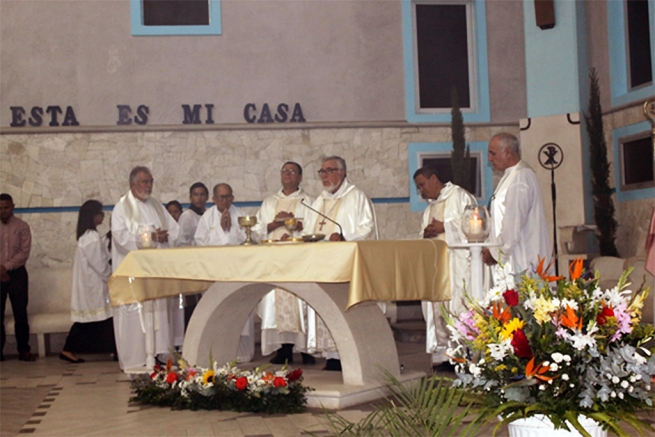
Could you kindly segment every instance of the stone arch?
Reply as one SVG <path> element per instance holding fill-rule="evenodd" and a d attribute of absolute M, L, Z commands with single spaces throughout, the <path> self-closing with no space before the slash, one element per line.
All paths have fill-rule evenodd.
<path fill-rule="evenodd" d="M 341 357 L 344 385 L 363 385 L 380 379 L 381 369 L 385 369 L 395 376 L 399 376 L 398 356 L 392 333 L 387 320 L 374 302 L 365 302 L 357 305 L 346 312 L 349 284 L 309 283 L 249 283 L 216 282 L 205 294 L 198 304 L 190 321 L 184 341 L 184 357 L 192 364 L 204 366 L 208 364 L 210 350 L 214 359 L 219 363 L 229 362 L 235 359 L 241 332 L 248 316 L 260 299 L 274 288 L 282 288 L 305 300 L 325 322 L 335 341 Z"/>

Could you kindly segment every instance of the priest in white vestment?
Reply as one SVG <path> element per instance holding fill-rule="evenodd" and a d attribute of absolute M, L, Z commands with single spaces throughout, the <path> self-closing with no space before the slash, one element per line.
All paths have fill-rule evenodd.
<path fill-rule="evenodd" d="M 222 246 L 239 245 L 246 240 L 246 233 L 238 224 L 238 217 L 249 215 L 244 211 L 233 205 L 234 196 L 231 186 L 225 183 L 218 183 L 213 190 L 213 200 L 216 205 L 206 210 L 199 222 L 194 238 L 196 246 Z M 254 356 L 255 346 L 254 319 L 251 313 L 242 332 L 236 358 L 240 362 L 250 362 Z"/>
<path fill-rule="evenodd" d="M 331 221 L 311 211 L 307 211 L 304 234 L 325 234 L 328 241 L 353 241 L 378 238 L 377 226 L 372 202 L 364 192 L 347 181 L 347 170 L 345 160 L 337 156 L 332 156 L 323 159 L 319 173 L 324 189 L 311 207 L 341 225 L 343 232 Z M 341 370 L 340 358 L 333 339 L 321 319 L 316 317 L 313 309 L 308 308 L 308 353 L 314 353 L 321 352 L 327 360 L 325 370 Z"/>
<path fill-rule="evenodd" d="M 438 239 L 444 241 L 449 245 L 466 242 L 467 240 L 461 228 L 461 218 L 467 205 L 477 205 L 474 196 L 464 189 L 449 182 L 443 184 L 438 177 L 436 169 L 428 166 L 418 169 L 414 174 L 414 180 L 417 188 L 424 199 L 428 200 L 429 204 L 423 214 L 420 238 Z M 422 301 L 422 309 L 426 324 L 426 352 L 431 354 L 433 371 L 448 371 L 453 369 L 446 354 L 449 337 L 447 326 L 441 314 L 441 302 L 434 302 Z M 465 310 L 464 301 L 464 290 L 470 290 L 471 277 L 470 258 L 470 251 L 466 249 L 448 249 L 449 256 L 451 300 L 443 303 L 452 313 L 459 314 Z M 480 299 L 484 296 L 471 296 Z"/>
<path fill-rule="evenodd" d="M 316 363 L 314 357 L 306 353 L 307 340 L 306 329 L 307 306 L 305 302 L 294 295 L 281 289 L 274 289 L 261 300 L 257 308 L 257 312 L 261 319 L 261 348 L 263 357 L 276 351 L 276 354 L 269 362 L 276 364 L 293 363 L 293 351 L 301 352 L 303 364 L 307 365 Z M 302 232 L 304 215 L 308 210 L 301 202 L 311 205 L 315 199 L 299 187 L 302 180 L 302 168 L 297 162 L 286 162 L 282 167 L 280 175 L 282 187 L 277 193 L 265 199 L 257 214 L 257 225 L 252 228 L 259 240 L 280 240 L 289 237 L 289 231 L 286 227 L 285 220 L 291 218 L 297 219 L 295 232 Z"/>
<path fill-rule="evenodd" d="M 546 260 L 547 265 L 552 259 L 552 249 L 538 180 L 533 169 L 521 159 L 519 141 L 513 134 L 501 133 L 493 136 L 488 146 L 488 159 L 496 171 L 504 172 L 492 197 L 490 212 L 491 216 L 491 228 L 490 237 L 491 241 L 501 243 L 502 246 L 483 249 L 483 259 L 486 265 L 493 266 L 493 279 L 496 286 L 508 273 L 515 274 L 537 266 L 539 257 Z M 505 266 L 504 271 L 498 264 Z"/>
<path fill-rule="evenodd" d="M 182 213 L 178 221 L 180 228 L 180 233 L 177 246 L 191 246 L 195 245 L 194 239 L 198 224 L 202 216 L 206 210 L 206 204 L 209 197 L 208 188 L 201 182 L 197 182 L 192 184 L 189 191 L 190 207 Z M 183 296 L 184 306 L 184 322 L 185 330 L 188 325 L 191 316 L 202 294 L 188 294 Z"/>
<path fill-rule="evenodd" d="M 130 191 L 119 200 L 113 210 L 111 220 L 112 244 L 112 265 L 114 272 L 129 252 L 138 249 L 137 242 L 144 238 L 144 234 L 148 234 L 147 244 L 162 248 L 173 247 L 179 235 L 179 226 L 160 202 L 152 197 L 153 177 L 148 167 L 134 167 L 130 174 Z M 123 370 L 146 365 L 146 357 L 144 324 L 141 303 L 127 304 L 114 307 L 114 326 L 120 366 Z M 183 338 L 183 333 L 175 332 L 171 321 L 173 311 L 180 310 L 176 304 L 177 298 L 163 298 L 153 301 L 155 334 L 154 339 L 155 354 L 169 354 L 175 345 L 174 338 Z M 144 226 L 148 226 L 148 231 L 144 232 Z"/>

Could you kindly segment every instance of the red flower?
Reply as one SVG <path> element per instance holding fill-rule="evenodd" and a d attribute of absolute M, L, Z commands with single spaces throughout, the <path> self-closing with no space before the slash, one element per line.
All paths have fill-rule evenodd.
<path fill-rule="evenodd" d="M 245 377 L 240 377 L 236 379 L 235 384 L 237 389 L 240 390 L 244 390 L 247 388 L 248 384 L 247 378 Z"/>
<path fill-rule="evenodd" d="M 525 358 L 529 359 L 533 357 L 533 353 L 530 347 L 527 337 L 522 329 L 519 329 L 514 332 L 511 344 L 513 346 L 515 355 L 521 358 Z"/>
<path fill-rule="evenodd" d="M 297 380 L 301 378 L 303 373 L 302 369 L 298 368 L 300 369 L 296 369 L 287 375 L 287 378 L 289 382 L 292 382 Z"/>
<path fill-rule="evenodd" d="M 610 307 L 612 306 L 608 307 L 603 304 L 603 307 L 600 313 L 597 317 L 597 323 L 602 326 L 603 325 L 607 323 L 607 318 L 610 317 L 615 317 L 614 310 Z"/>
<path fill-rule="evenodd" d="M 153 380 L 156 379 L 159 373 L 160 372 L 154 371 L 150 374 L 150 378 Z"/>
<path fill-rule="evenodd" d="M 171 372 L 167 374 L 166 378 L 166 382 L 170 384 L 171 384 L 177 381 L 177 375 L 175 372 Z"/>
<path fill-rule="evenodd" d="M 273 382 L 274 387 L 278 388 L 287 386 L 287 382 L 286 382 L 285 378 L 281 377 L 275 377 L 274 381 Z"/>
<path fill-rule="evenodd" d="M 513 290 L 508 290 L 503 293 L 503 295 L 504 299 L 507 305 L 511 306 L 515 306 L 518 305 L 519 301 L 519 295 L 517 291 Z"/>

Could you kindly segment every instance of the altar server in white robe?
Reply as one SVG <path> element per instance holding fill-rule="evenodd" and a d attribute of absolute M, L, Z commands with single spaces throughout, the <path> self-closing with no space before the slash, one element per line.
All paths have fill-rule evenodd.
<path fill-rule="evenodd" d="M 328 241 L 353 241 L 378 238 L 377 226 L 372 202 L 364 192 L 348 182 L 346 162 L 343 158 L 336 156 L 331 156 L 323 159 L 319 173 L 324 189 L 312 205 L 313 209 L 319 211 L 341 225 L 343 229 L 343 236 L 335 224 L 311 211 L 307 211 L 304 233 L 309 234 L 315 233 L 327 235 Z M 320 351 L 327 360 L 324 370 L 330 370 L 341 371 L 340 359 L 334 341 L 320 318 L 315 317 L 313 309 L 308 308 L 308 352 L 313 354 Z"/>
<path fill-rule="evenodd" d="M 197 182 L 192 184 L 189 191 L 190 207 L 182 213 L 178 221 L 180 228 L 180 233 L 177 246 L 191 246 L 195 245 L 194 239 L 198 224 L 202 216 L 206 210 L 206 206 L 209 196 L 208 188 L 201 182 Z M 188 294 L 183 296 L 184 306 L 184 326 L 187 327 L 191 316 L 202 294 Z"/>
<path fill-rule="evenodd" d="M 246 240 L 246 233 L 238 224 L 238 217 L 249 215 L 244 211 L 233 205 L 234 196 L 231 186 L 225 183 L 218 183 L 213 190 L 213 200 L 215 205 L 207 210 L 199 221 L 194 240 L 197 246 L 222 246 L 239 245 Z M 255 347 L 254 319 L 251 313 L 242 332 L 236 358 L 240 362 L 251 361 L 254 356 Z"/>
<path fill-rule="evenodd" d="M 493 136 L 488 146 L 488 159 L 495 170 L 504 172 L 492 197 L 491 208 L 491 240 L 502 245 L 483 250 L 483 261 L 491 267 L 496 285 L 507 273 L 515 274 L 537 265 L 539 257 L 545 259 L 547 264 L 551 261 L 552 249 L 539 185 L 535 172 L 528 164 L 521 160 L 519 141 L 513 134 L 501 133 Z M 505 266 L 505 271 L 499 267 L 499 263 Z"/>
<path fill-rule="evenodd" d="M 466 206 L 478 204 L 473 195 L 464 189 L 450 182 L 442 183 L 433 167 L 426 166 L 417 170 L 413 175 L 416 186 L 420 193 L 429 203 L 423 215 L 419 238 L 437 239 L 444 241 L 449 245 L 466 242 L 466 238 L 461 228 L 461 218 Z M 450 371 L 453 367 L 449 362 L 446 352 L 449 338 L 449 333 L 446 323 L 441 314 L 441 302 L 434 302 L 422 301 L 422 309 L 426 324 L 426 352 L 431 354 L 433 371 Z M 464 301 L 464 290 L 470 290 L 470 251 L 459 249 L 449 249 L 450 278 L 451 300 L 443 304 L 456 315 L 465 310 Z M 475 298 L 481 298 L 484 296 L 471 296 Z"/>
<path fill-rule="evenodd" d="M 143 227 L 148 225 L 152 238 L 158 248 L 173 247 L 179 235 L 179 226 L 160 202 L 151 196 L 154 180 L 148 167 L 137 166 L 130 173 L 130 191 L 119 200 L 113 210 L 111 220 L 112 242 L 112 265 L 114 272 L 129 252 L 137 249 L 137 242 L 142 236 Z M 120 365 L 122 369 L 144 366 L 146 362 L 145 340 L 141 304 L 130 304 L 114 307 L 114 326 Z M 173 311 L 184 311 L 178 305 L 179 298 L 162 298 L 154 301 L 155 347 L 155 354 L 169 354 L 176 344 L 173 340 L 183 338 L 183 332 L 176 332 L 171 323 Z M 176 326 L 177 330 L 183 330 L 183 326 Z"/>
<path fill-rule="evenodd" d="M 276 355 L 269 361 L 274 364 L 293 363 L 293 350 L 301 352 L 303 364 L 307 365 L 316 363 L 314 357 L 306 353 L 307 337 L 306 321 L 307 307 L 306 303 L 292 294 L 281 289 L 274 289 L 263 298 L 258 305 L 257 312 L 261 319 L 261 343 L 262 355 L 266 356 L 277 351 Z M 294 233 L 303 230 L 303 218 L 308 210 L 301 202 L 311 205 L 315 199 L 299 187 L 302 180 L 302 168 L 298 163 L 289 161 L 283 164 L 280 175 L 282 187 L 277 193 L 264 199 L 261 207 L 257 213 L 257 225 L 252 229 L 259 239 L 281 240 L 289 237 L 289 231 L 285 226 L 285 220 L 291 218 L 298 219 Z"/>

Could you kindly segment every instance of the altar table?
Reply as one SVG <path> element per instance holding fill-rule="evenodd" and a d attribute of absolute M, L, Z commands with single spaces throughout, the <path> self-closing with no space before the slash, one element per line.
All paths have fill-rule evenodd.
<path fill-rule="evenodd" d="M 344 384 L 361 385 L 380 377 L 380 367 L 395 375 L 399 375 L 398 357 L 393 336 L 385 317 L 374 302 L 389 300 L 418 300 L 443 301 L 451 299 L 447 245 L 439 240 L 383 240 L 378 241 L 298 243 L 245 246 L 195 247 L 131 251 L 108 281 L 112 305 L 122 305 L 186 293 L 196 293 L 207 290 L 197 306 L 187 329 L 183 348 L 185 360 L 197 365 L 207 365 L 210 352 L 217 362 L 228 362 L 235 359 L 240 334 L 248 316 L 262 297 L 275 287 L 288 290 L 307 302 L 325 322 L 333 336 L 341 356 Z"/>

